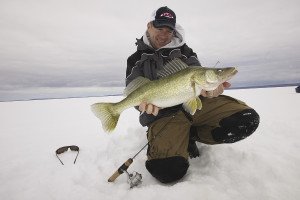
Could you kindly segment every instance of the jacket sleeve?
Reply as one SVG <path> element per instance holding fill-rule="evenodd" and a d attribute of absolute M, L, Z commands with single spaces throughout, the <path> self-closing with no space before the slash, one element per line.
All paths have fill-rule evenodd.
<path fill-rule="evenodd" d="M 128 56 L 127 62 L 126 79 L 126 86 L 133 80 L 137 77 L 139 76 L 143 76 L 143 72 L 139 67 L 138 68 L 136 64 L 139 59 L 138 60 L 137 55 L 136 53 L 134 54 L 129 57 Z"/>
<path fill-rule="evenodd" d="M 143 73 L 141 69 L 137 67 L 136 62 L 137 64 L 136 54 L 134 54 L 129 57 L 128 57 L 127 61 L 126 78 L 126 86 L 133 80 L 137 77 L 139 76 L 143 76 Z M 135 106 L 135 109 L 139 111 L 139 106 Z"/>

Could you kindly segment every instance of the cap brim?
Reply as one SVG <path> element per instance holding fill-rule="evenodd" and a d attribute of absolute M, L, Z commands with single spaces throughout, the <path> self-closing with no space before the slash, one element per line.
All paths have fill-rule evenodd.
<path fill-rule="evenodd" d="M 168 27 L 172 29 L 173 30 L 175 30 L 175 26 L 174 25 L 167 22 L 161 22 L 153 21 L 153 24 L 155 28 Z"/>

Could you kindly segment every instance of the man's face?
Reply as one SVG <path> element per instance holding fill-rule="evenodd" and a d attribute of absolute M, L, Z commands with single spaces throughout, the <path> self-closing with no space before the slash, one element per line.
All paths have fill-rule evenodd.
<path fill-rule="evenodd" d="M 165 27 L 155 28 L 152 23 L 149 23 L 148 26 L 148 31 L 150 38 L 150 42 L 152 46 L 156 49 L 158 49 L 166 45 L 171 42 L 171 40 L 174 34 L 174 32 L 171 28 L 167 27 Z"/>

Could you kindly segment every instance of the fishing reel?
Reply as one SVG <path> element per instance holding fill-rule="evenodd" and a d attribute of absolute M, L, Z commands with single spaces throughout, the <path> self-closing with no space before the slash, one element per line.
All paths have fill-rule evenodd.
<path fill-rule="evenodd" d="M 129 173 L 125 170 L 124 172 L 127 174 L 128 178 L 127 182 L 129 183 L 130 187 L 131 188 L 135 187 L 141 184 L 142 182 L 142 175 L 139 173 L 135 171 L 133 173 Z"/>

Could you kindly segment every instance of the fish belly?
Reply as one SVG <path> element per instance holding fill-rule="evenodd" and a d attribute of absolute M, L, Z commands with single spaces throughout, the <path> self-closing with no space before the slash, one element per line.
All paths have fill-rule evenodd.
<path fill-rule="evenodd" d="M 194 93 L 193 89 L 190 87 L 189 88 L 185 88 L 185 90 L 177 93 L 173 92 L 161 91 L 156 97 L 149 101 L 151 103 L 161 108 L 164 108 L 173 106 L 181 104 L 187 101 L 195 96 Z"/>

